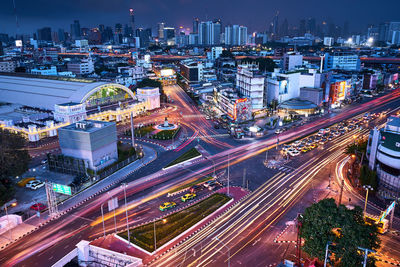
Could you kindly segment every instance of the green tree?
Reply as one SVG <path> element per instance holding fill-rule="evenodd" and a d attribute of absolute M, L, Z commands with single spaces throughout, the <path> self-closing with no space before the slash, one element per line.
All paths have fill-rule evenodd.
<path fill-rule="evenodd" d="M 363 259 L 363 253 L 359 253 L 358 247 L 368 248 L 374 250 L 378 249 L 380 245 L 380 241 L 377 234 L 376 226 L 366 224 L 363 219 L 363 212 L 361 208 L 357 206 L 353 209 L 348 209 L 343 205 L 337 206 L 334 199 L 324 199 L 312 205 L 305 210 L 303 216 L 300 220 L 302 224 L 301 235 L 305 242 L 302 248 L 309 256 L 316 257 L 323 262 L 325 255 L 325 249 L 328 241 L 332 242 L 330 249 L 332 253 L 331 259 L 336 266 L 361 266 Z M 373 257 L 369 257 L 368 262 L 369 266 L 375 266 Z"/>
<path fill-rule="evenodd" d="M 230 50 L 223 50 L 220 56 L 220 57 L 229 58 L 234 58 L 234 56 Z"/>
<path fill-rule="evenodd" d="M 14 195 L 14 184 L 12 181 L 13 177 L 22 175 L 23 173 L 27 171 L 30 158 L 28 151 L 26 149 L 26 140 L 22 136 L 15 134 L 3 129 L 0 129 L 0 204 L 4 203 L 10 200 Z"/>

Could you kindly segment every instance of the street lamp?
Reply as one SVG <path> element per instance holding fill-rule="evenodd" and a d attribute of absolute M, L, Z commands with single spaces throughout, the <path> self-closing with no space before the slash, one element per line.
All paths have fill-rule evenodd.
<path fill-rule="evenodd" d="M 212 161 L 214 170 L 213 171 L 213 175 L 215 179 L 216 175 L 215 163 L 213 159 L 207 157 L 206 159 L 207 159 L 211 161 Z"/>
<path fill-rule="evenodd" d="M 126 194 L 126 188 L 127 184 L 126 183 L 122 183 L 122 184 L 124 191 L 125 207 L 126 218 L 126 222 L 128 237 L 128 247 L 130 247 L 130 233 L 128 219 L 127 205 Z"/>
<path fill-rule="evenodd" d="M 216 240 L 219 242 L 228 249 L 228 267 L 230 267 L 230 248 L 223 242 L 217 237 L 215 237 L 215 241 Z"/>
<path fill-rule="evenodd" d="M 328 241 L 326 245 L 326 250 L 325 254 L 324 267 L 328 266 L 327 265 L 328 254 L 329 246 L 332 242 L 330 241 Z"/>
<path fill-rule="evenodd" d="M 363 187 L 366 191 L 366 196 L 364 210 L 364 215 L 366 214 L 366 210 L 367 206 L 368 196 L 369 190 L 373 190 L 373 187 L 369 185 L 364 185 Z"/>

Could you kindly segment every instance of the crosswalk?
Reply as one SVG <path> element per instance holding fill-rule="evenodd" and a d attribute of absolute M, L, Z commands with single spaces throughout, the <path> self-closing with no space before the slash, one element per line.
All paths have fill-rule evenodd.
<path fill-rule="evenodd" d="M 275 169 L 281 171 L 279 172 L 289 173 L 293 171 L 294 169 L 293 167 L 282 165 L 283 166 L 279 166 L 273 165 L 275 166 L 265 166 L 270 169 Z"/>

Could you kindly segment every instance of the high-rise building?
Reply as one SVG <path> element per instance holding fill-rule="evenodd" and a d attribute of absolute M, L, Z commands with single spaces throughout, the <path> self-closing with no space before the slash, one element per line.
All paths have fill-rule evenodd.
<path fill-rule="evenodd" d="M 74 20 L 74 22 L 75 23 L 71 24 L 71 35 L 74 40 L 76 39 L 80 39 L 81 37 L 81 29 L 80 25 L 79 20 Z"/>
<path fill-rule="evenodd" d="M 247 43 L 247 27 L 236 25 L 228 25 L 225 29 L 225 44 L 228 45 L 234 45 L 232 46 L 241 45 L 246 45 Z"/>
<path fill-rule="evenodd" d="M 299 25 L 299 30 L 298 35 L 300 36 L 304 36 L 304 35 L 306 32 L 306 21 L 303 19 L 301 19 Z"/>
<path fill-rule="evenodd" d="M 316 22 L 315 18 L 309 18 L 308 17 L 307 22 L 306 32 L 310 33 L 314 35 L 316 34 Z"/>
<path fill-rule="evenodd" d="M 115 25 L 115 34 L 122 34 L 122 24 L 118 23 Z"/>
<path fill-rule="evenodd" d="M 218 21 L 212 22 L 213 21 L 200 22 L 198 27 L 199 43 L 201 45 L 207 45 L 205 46 L 213 45 L 217 45 L 220 43 L 221 25 L 220 21 L 216 20 Z"/>
<path fill-rule="evenodd" d="M 194 33 L 198 33 L 199 20 L 198 18 L 194 18 L 193 23 L 193 27 L 192 32 Z"/>
<path fill-rule="evenodd" d="M 58 38 L 60 42 L 64 42 L 66 39 L 66 38 L 65 34 L 64 29 L 58 29 Z"/>
<path fill-rule="evenodd" d="M 43 27 L 45 28 L 38 29 L 37 32 L 37 37 L 38 41 L 46 41 L 50 42 L 52 41 L 51 28 L 49 27 Z"/>
<path fill-rule="evenodd" d="M 281 26 L 280 31 L 280 36 L 285 37 L 283 36 L 288 36 L 289 32 L 288 20 L 285 18 Z"/>
<path fill-rule="evenodd" d="M 273 18 L 270 29 L 271 37 L 275 38 L 273 39 L 277 38 L 278 34 L 279 20 L 279 12 L 278 10 Z"/>
<path fill-rule="evenodd" d="M 134 26 L 135 21 L 134 16 L 134 12 L 132 8 L 130 8 L 129 11 L 129 23 L 132 30 L 132 33 L 136 32 L 135 31 L 135 24 Z"/>
<path fill-rule="evenodd" d="M 162 23 L 158 23 L 158 29 L 157 27 L 158 35 L 159 40 L 164 39 L 164 31 L 165 23 L 161 22 Z"/>
<path fill-rule="evenodd" d="M 360 60 L 358 55 L 346 52 L 334 52 L 336 53 L 328 54 L 330 53 L 325 53 L 324 66 L 324 68 L 327 72 L 328 70 L 337 69 L 351 71 L 359 71 L 360 69 Z"/>
<path fill-rule="evenodd" d="M 164 38 L 168 45 L 174 45 L 175 43 L 175 28 L 171 27 L 164 27 Z"/>
<path fill-rule="evenodd" d="M 242 96 L 250 98 L 253 111 L 254 110 L 258 110 L 263 108 L 264 104 L 264 83 L 265 79 L 264 76 L 259 74 L 258 65 L 240 65 L 237 67 L 236 82 L 236 86 L 239 90 Z"/>
<path fill-rule="evenodd" d="M 152 33 L 151 28 L 144 29 L 142 28 L 138 28 L 136 31 L 136 37 L 139 37 L 140 45 L 140 47 L 148 47 L 149 45 L 150 39 L 152 35 Z"/>

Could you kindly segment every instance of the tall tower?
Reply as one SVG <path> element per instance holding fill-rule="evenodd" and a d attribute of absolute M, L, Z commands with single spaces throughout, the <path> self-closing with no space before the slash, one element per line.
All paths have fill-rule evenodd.
<path fill-rule="evenodd" d="M 129 11 L 129 15 L 130 17 L 129 22 L 132 29 L 132 32 L 135 33 L 135 29 L 134 24 L 135 20 L 134 19 L 134 12 L 132 8 L 130 8 Z"/>

